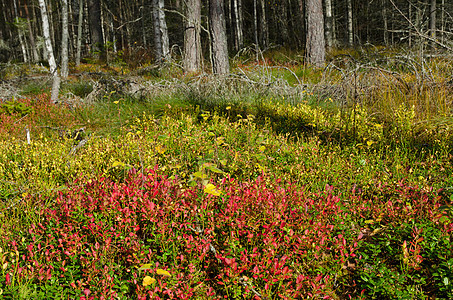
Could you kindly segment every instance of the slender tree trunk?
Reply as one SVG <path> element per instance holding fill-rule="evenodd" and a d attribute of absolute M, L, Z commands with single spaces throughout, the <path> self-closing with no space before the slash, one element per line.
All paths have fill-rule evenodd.
<path fill-rule="evenodd" d="M 48 61 L 50 69 L 50 73 L 52 74 L 53 78 L 53 82 L 51 96 L 51 101 L 54 103 L 58 102 L 58 98 L 60 83 L 60 77 L 59 77 L 55 58 L 51 41 L 50 33 L 50 29 L 47 11 L 45 0 L 39 0 L 39 4 L 41 12 L 42 18 L 43 32 L 45 43 L 46 48 L 48 56 Z"/>
<path fill-rule="evenodd" d="M 141 15 L 142 36 L 143 47 L 147 47 L 146 31 L 145 20 L 145 0 L 142 0 L 140 9 Z M 112 30 L 112 35 L 114 34 Z"/>
<path fill-rule="evenodd" d="M 28 1 L 25 1 L 23 7 L 24 5 L 24 8 L 26 16 L 28 29 L 29 34 L 30 44 L 33 56 L 33 61 L 35 62 L 39 61 L 39 56 L 38 52 L 36 48 L 36 44 L 32 28 L 30 20 L 30 16 L 27 3 L 26 2 Z"/>
<path fill-rule="evenodd" d="M 160 28 L 159 11 L 159 0 L 153 0 L 152 3 L 153 18 L 154 36 L 154 40 L 155 56 L 157 63 L 161 63 L 163 59 L 162 46 L 162 39 L 161 34 L 162 32 Z"/>
<path fill-rule="evenodd" d="M 259 45 L 258 38 L 258 23 L 257 18 L 258 20 L 257 13 L 257 0 L 253 0 L 253 17 L 254 31 L 254 35 L 255 49 L 258 56 Z"/>
<path fill-rule="evenodd" d="M 410 49 L 412 46 L 412 28 L 409 23 L 408 32 L 408 45 Z M 408 18 L 412 23 L 412 4 L 410 3 L 408 3 Z"/>
<path fill-rule="evenodd" d="M 445 4 L 445 0 L 442 0 L 441 6 L 442 4 L 441 13 L 441 42 L 443 43 L 446 41 L 444 40 L 445 34 Z"/>
<path fill-rule="evenodd" d="M 388 30 L 388 20 L 387 11 L 386 0 L 382 0 L 381 2 L 382 10 L 383 24 L 384 26 L 383 31 L 384 45 L 387 46 L 389 45 Z"/>
<path fill-rule="evenodd" d="M 325 2 L 326 22 L 325 26 L 326 32 L 325 31 L 326 39 L 326 45 L 328 49 L 332 48 L 333 46 L 333 34 L 332 29 L 333 25 L 332 20 L 333 19 L 332 14 L 332 0 L 325 0 Z"/>
<path fill-rule="evenodd" d="M 348 44 L 349 46 L 353 46 L 354 42 L 353 20 L 353 13 L 352 0 L 347 0 L 347 19 L 348 37 Z"/>
<path fill-rule="evenodd" d="M 69 37 L 68 18 L 68 0 L 61 0 L 62 2 L 62 37 L 61 48 L 62 46 L 61 53 L 61 75 L 63 79 L 67 79 L 69 71 L 68 70 L 68 41 Z"/>
<path fill-rule="evenodd" d="M 126 2 L 124 6 L 122 7 L 124 8 L 122 11 L 123 16 L 122 18 L 126 23 L 124 27 L 125 28 L 126 36 L 126 47 L 131 47 L 131 33 L 130 24 L 128 21 L 128 20 L 132 20 L 132 18 L 128 16 L 130 16 L 129 2 Z"/>
<path fill-rule="evenodd" d="M 242 17 L 242 1 L 240 0 L 233 0 L 234 17 L 235 29 L 235 50 L 238 51 L 243 48 L 243 33 L 242 22 L 243 24 Z"/>
<path fill-rule="evenodd" d="M 225 2 L 226 6 L 224 7 L 226 16 L 225 19 L 226 22 L 227 36 L 228 43 L 230 50 L 233 43 L 229 42 L 231 41 L 233 36 L 234 36 L 232 28 L 232 17 L 231 4 L 231 0 L 225 0 Z"/>
<path fill-rule="evenodd" d="M 79 66 L 81 61 L 81 51 L 82 33 L 83 17 L 84 5 L 83 0 L 79 0 L 78 20 L 77 31 L 77 37 L 76 56 L 76 66 Z"/>
<path fill-rule="evenodd" d="M 265 0 L 260 0 L 261 8 L 261 27 L 262 43 L 263 49 L 267 49 L 267 48 L 269 44 L 269 34 L 268 25 L 266 17 L 266 15 Z"/>
<path fill-rule="evenodd" d="M 278 27 L 278 35 L 280 38 L 280 40 L 283 45 L 287 45 L 289 41 L 288 27 L 288 23 L 287 6 L 288 0 L 279 0 L 277 6 L 277 12 L 276 16 Z"/>
<path fill-rule="evenodd" d="M 186 72 L 190 73 L 200 71 L 201 67 L 201 42 L 200 38 L 201 18 L 201 0 L 186 0 L 186 24 L 184 38 L 184 68 Z"/>
<path fill-rule="evenodd" d="M 313 65 L 316 67 L 322 67 L 325 61 L 325 47 L 324 26 L 323 11 L 322 0 L 306 0 L 307 31 L 306 54 L 306 58 L 308 63 Z"/>
<path fill-rule="evenodd" d="M 19 40 L 22 52 L 24 62 L 28 62 L 27 48 L 25 42 L 23 35 L 23 31 L 24 31 L 21 20 L 19 17 L 17 7 L 16 0 L 13 0 L 14 9 L 15 15 L 15 22 Z"/>
<path fill-rule="evenodd" d="M 105 62 L 106 58 L 105 55 L 104 42 L 102 30 L 101 15 L 101 11 L 100 0 L 88 0 L 89 24 L 90 24 L 91 40 L 92 51 L 97 54 L 97 56 L 101 62 Z"/>
<path fill-rule="evenodd" d="M 229 65 L 226 32 L 224 5 L 223 0 L 210 0 L 209 4 L 209 14 L 210 28 L 212 48 L 212 70 L 214 74 L 229 74 Z"/>
<path fill-rule="evenodd" d="M 170 60 L 170 49 L 168 32 L 167 25 L 165 17 L 164 4 L 164 0 L 159 0 L 159 25 L 161 33 L 161 37 L 162 41 L 161 43 L 162 47 L 162 54 L 164 59 L 166 60 Z"/>
<path fill-rule="evenodd" d="M 422 13 L 421 9 L 417 6 L 415 6 L 415 25 L 416 29 L 418 32 L 422 32 L 423 31 L 422 18 Z M 418 34 L 416 35 L 415 36 L 416 44 L 420 51 L 424 50 L 423 49 L 423 39 Z M 411 26 L 410 23 L 409 26 Z"/>
<path fill-rule="evenodd" d="M 437 11 L 436 4 L 436 0 L 431 0 L 430 5 L 430 36 L 434 39 L 436 39 L 436 9 Z M 435 45 L 434 42 L 433 45 Z"/>

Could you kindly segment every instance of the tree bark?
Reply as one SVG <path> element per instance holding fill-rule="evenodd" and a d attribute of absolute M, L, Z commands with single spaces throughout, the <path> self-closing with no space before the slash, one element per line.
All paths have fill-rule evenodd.
<path fill-rule="evenodd" d="M 431 0 L 430 5 L 430 36 L 434 39 L 436 39 L 436 8 L 436 0 Z"/>
<path fill-rule="evenodd" d="M 325 31 L 326 39 L 326 45 L 329 49 L 333 47 L 333 33 L 332 28 L 333 30 L 333 24 L 332 19 L 333 21 L 332 8 L 332 0 L 325 0 L 326 14 L 325 22 L 326 21 L 325 27 L 326 33 Z"/>
<path fill-rule="evenodd" d="M 233 0 L 234 19 L 235 35 L 235 50 L 238 51 L 243 48 L 243 28 L 242 23 L 243 25 L 242 14 L 242 1 L 240 0 Z"/>
<path fill-rule="evenodd" d="M 324 24 L 323 13 L 322 0 L 306 0 L 307 29 L 306 53 L 306 57 L 308 64 L 314 65 L 316 67 L 322 67 L 325 61 L 325 49 Z"/>
<path fill-rule="evenodd" d="M 152 3 L 153 18 L 154 36 L 154 40 L 155 58 L 158 63 L 161 63 L 163 59 L 162 46 L 162 41 L 160 25 L 159 16 L 159 0 L 153 0 Z"/>
<path fill-rule="evenodd" d="M 269 35 L 268 24 L 266 18 L 265 0 L 260 0 L 261 8 L 261 26 L 262 44 L 264 49 L 268 49 L 267 48 L 269 44 Z"/>
<path fill-rule="evenodd" d="M 199 71 L 201 68 L 201 42 L 200 38 L 201 20 L 201 0 L 186 0 L 186 23 L 184 37 L 184 68 L 186 72 L 190 73 Z"/>
<path fill-rule="evenodd" d="M 78 22 L 77 29 L 77 37 L 76 56 L 76 66 L 78 66 L 80 65 L 81 57 L 81 49 L 82 35 L 83 15 L 84 7 L 83 0 L 79 0 Z"/>
<path fill-rule="evenodd" d="M 165 17 L 164 4 L 164 0 L 159 0 L 159 15 L 158 13 L 159 19 L 159 25 L 161 33 L 161 37 L 162 43 L 161 41 L 162 49 L 162 54 L 164 59 L 166 60 L 170 60 L 170 52 L 169 39 L 167 25 Z"/>
<path fill-rule="evenodd" d="M 381 2 L 382 8 L 382 13 L 384 28 L 383 27 L 384 32 L 383 33 L 384 41 L 384 45 L 387 46 L 389 45 L 388 30 L 388 20 L 387 11 L 386 0 L 382 0 L 382 4 Z"/>
<path fill-rule="evenodd" d="M 28 62 L 28 58 L 27 49 L 23 35 L 24 29 L 22 23 L 23 23 L 19 17 L 16 2 L 18 0 L 13 0 L 14 9 L 15 15 L 15 25 L 18 34 L 18 38 L 20 43 L 21 48 L 23 57 L 23 60 L 25 63 Z"/>
<path fill-rule="evenodd" d="M 92 51 L 94 52 L 101 62 L 105 62 L 106 59 L 104 46 L 104 42 L 102 30 L 101 15 L 101 11 L 100 0 L 88 0 L 89 23 L 90 27 L 91 35 L 91 41 Z"/>
<path fill-rule="evenodd" d="M 228 53 L 226 31 L 225 17 L 224 6 L 223 0 L 210 0 L 209 11 L 210 31 L 211 35 L 212 57 L 212 70 L 214 74 L 229 74 L 229 66 Z"/>
<path fill-rule="evenodd" d="M 58 102 L 58 98 L 60 83 L 60 78 L 58 72 L 51 41 L 50 32 L 50 28 L 48 18 L 47 10 L 45 0 L 39 0 L 39 4 L 41 12 L 42 17 L 43 33 L 45 41 L 45 44 L 48 56 L 48 61 L 50 69 L 50 73 L 52 74 L 53 78 L 53 82 L 51 96 L 51 101 L 54 103 Z"/>
<path fill-rule="evenodd" d="M 68 41 L 69 37 L 68 18 L 68 0 L 62 0 L 62 37 L 61 48 L 62 46 L 61 53 L 61 75 L 63 79 L 67 79 L 69 71 L 68 70 Z"/>
<path fill-rule="evenodd" d="M 255 50 L 258 56 L 259 45 L 258 36 L 258 25 L 257 6 L 257 0 L 253 0 L 253 18 L 254 32 L 254 36 Z"/>
<path fill-rule="evenodd" d="M 30 44 L 33 56 L 33 61 L 35 62 L 39 61 L 39 55 L 36 48 L 36 44 L 32 28 L 30 20 L 30 16 L 27 3 L 26 2 L 28 1 L 25 1 L 23 6 L 24 6 L 25 13 L 27 21 L 27 23 L 29 34 Z"/>
<path fill-rule="evenodd" d="M 278 32 L 278 38 L 283 45 L 287 45 L 289 41 L 288 26 L 287 5 L 288 0 L 279 0 L 276 9 L 276 16 Z"/>
<path fill-rule="evenodd" d="M 354 42 L 353 20 L 353 13 L 352 0 L 347 0 L 347 16 L 348 40 L 348 44 L 351 48 L 353 46 Z"/>

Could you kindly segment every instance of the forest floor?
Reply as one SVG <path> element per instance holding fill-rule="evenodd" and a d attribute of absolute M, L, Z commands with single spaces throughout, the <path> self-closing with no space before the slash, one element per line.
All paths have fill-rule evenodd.
<path fill-rule="evenodd" d="M 50 82 L 44 67 L 33 65 L 4 65 L 0 70 L 0 206 L 0 296 L 12 299 L 221 299 L 453 299 L 453 151 L 453 66 L 448 58 L 425 59 L 396 51 L 377 49 L 332 53 L 326 68 L 321 70 L 302 66 L 297 55 L 277 54 L 263 61 L 235 57 L 232 75 L 224 78 L 205 74 L 184 74 L 175 63 L 158 68 L 148 64 L 131 70 L 125 63 L 115 62 L 108 67 L 92 64 L 72 68 L 70 78 L 62 82 L 59 104 L 50 104 Z"/>

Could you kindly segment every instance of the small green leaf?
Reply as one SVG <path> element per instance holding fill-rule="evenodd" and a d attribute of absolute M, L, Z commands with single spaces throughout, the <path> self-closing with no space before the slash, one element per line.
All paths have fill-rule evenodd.
<path fill-rule="evenodd" d="M 123 167 L 126 165 L 124 163 L 117 161 L 115 161 L 112 165 L 112 167 L 118 167 L 119 166 Z"/>
<path fill-rule="evenodd" d="M 205 174 L 199 171 L 196 172 L 192 174 L 192 175 L 197 178 L 202 179 L 206 179 L 208 176 Z"/>
<path fill-rule="evenodd" d="M 221 195 L 221 191 L 217 189 L 214 185 L 209 183 L 210 184 L 207 184 L 204 190 L 204 192 L 215 196 L 219 196 Z"/>
<path fill-rule="evenodd" d="M 152 264 L 145 264 L 141 266 L 137 269 L 142 270 L 147 270 L 152 268 Z"/>
<path fill-rule="evenodd" d="M 157 269 L 156 273 L 159 275 L 161 275 L 165 276 L 170 277 L 171 275 L 168 271 L 161 269 Z"/>

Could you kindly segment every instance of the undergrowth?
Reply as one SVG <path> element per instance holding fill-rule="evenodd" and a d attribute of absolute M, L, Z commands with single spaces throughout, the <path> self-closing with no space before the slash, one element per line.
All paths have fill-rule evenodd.
<path fill-rule="evenodd" d="M 106 79 L 105 90 L 87 81 L 63 83 L 64 99 L 78 99 L 52 105 L 48 93 L 37 92 L 33 95 L 11 99 L 0 104 L 0 233 L 0 294 L 5 297 L 23 299 L 75 298 L 84 299 L 116 298 L 255 299 L 304 299 L 308 298 L 343 299 L 448 299 L 453 297 L 452 254 L 453 209 L 451 98 L 447 81 L 439 75 L 450 67 L 441 61 L 423 62 L 430 72 L 421 73 L 417 59 L 407 57 L 403 64 L 397 53 L 365 55 L 359 53 L 332 53 L 331 64 L 323 71 L 299 67 L 296 58 L 284 57 L 285 63 L 270 69 L 266 64 L 237 65 L 237 77 L 213 78 L 202 75 L 148 84 L 139 98 L 120 90 L 123 81 Z M 95 64 L 80 67 L 81 72 L 97 70 Z M 97 92 L 94 104 L 83 102 Z"/>

